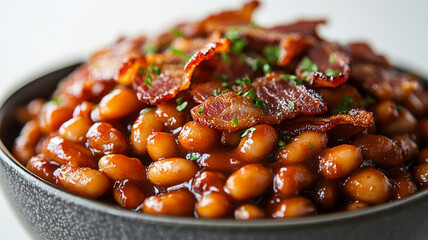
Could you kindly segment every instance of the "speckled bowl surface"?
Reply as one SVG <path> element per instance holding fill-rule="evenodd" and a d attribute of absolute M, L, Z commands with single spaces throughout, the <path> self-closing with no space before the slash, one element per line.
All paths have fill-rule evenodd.
<path fill-rule="evenodd" d="M 13 142 L 19 132 L 20 127 L 15 118 L 15 112 L 18 107 L 37 97 L 48 97 L 56 87 L 58 82 L 76 68 L 78 64 L 50 73 L 31 82 L 21 88 L 4 101 L 0 110 L 0 180 L 6 195 L 22 222 L 34 238 L 39 239 L 194 239 L 200 240 L 205 239 L 243 239 L 247 240 L 254 239 L 262 240 L 273 239 L 414 239 L 428 239 L 428 191 L 423 191 L 404 199 L 353 212 L 335 213 L 303 218 L 280 220 L 269 219 L 252 221 L 238 221 L 231 219 L 208 220 L 188 218 L 149 215 L 130 211 L 115 206 L 81 197 L 61 189 L 52 184 L 45 181 L 28 171 L 14 159 L 10 152 Z"/>

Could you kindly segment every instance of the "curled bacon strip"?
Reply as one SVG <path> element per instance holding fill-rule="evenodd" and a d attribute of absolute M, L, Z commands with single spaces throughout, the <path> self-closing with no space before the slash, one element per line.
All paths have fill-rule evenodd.
<path fill-rule="evenodd" d="M 303 53 L 311 46 L 314 44 L 314 39 L 311 37 L 297 33 L 290 33 L 285 36 L 281 41 L 279 45 L 280 47 L 280 56 L 278 60 L 278 65 L 281 66 L 285 66 L 290 63 L 293 58 L 294 57 Z"/>
<path fill-rule="evenodd" d="M 307 69 L 303 64 L 305 59 L 301 61 L 295 72 L 298 77 L 305 80 L 313 86 L 318 87 L 336 87 L 344 83 L 348 80 L 350 73 L 350 59 L 348 55 L 343 51 L 342 51 L 338 45 L 334 43 L 320 42 L 313 47 L 308 53 L 307 57 L 311 62 L 317 66 L 317 71 L 312 71 L 311 69 Z M 332 75 L 328 75 L 325 71 L 329 71 L 335 73 Z M 337 71 L 337 73 L 333 72 Z"/>
<path fill-rule="evenodd" d="M 271 73 L 264 77 L 256 80 L 251 86 L 255 94 L 254 98 L 266 104 L 266 108 L 255 106 L 254 100 L 247 97 L 242 97 L 235 93 L 231 92 L 227 92 L 215 97 L 209 97 L 206 101 L 192 109 L 191 113 L 194 120 L 222 131 L 232 132 L 239 129 L 243 129 L 254 125 L 258 123 L 277 124 L 286 119 L 294 118 L 299 115 L 311 115 L 323 113 L 328 109 L 318 94 L 302 85 L 294 85 L 286 81 L 281 79 L 279 74 L 275 73 Z M 236 117 L 237 122 L 231 121 Z"/>
<path fill-rule="evenodd" d="M 145 37 L 139 37 L 130 39 L 126 38 L 121 39 L 110 47 L 104 49 L 97 52 L 90 57 L 88 64 L 88 70 L 92 78 L 96 80 L 117 80 L 119 76 L 119 72 L 124 65 L 124 63 L 131 59 L 135 59 L 141 56 L 140 50 L 146 39 Z"/>
<path fill-rule="evenodd" d="M 276 26 L 271 28 L 272 30 L 289 33 L 303 33 L 308 34 L 314 37 L 319 38 L 317 33 L 317 29 L 318 25 L 327 23 L 327 21 L 323 19 L 319 19 L 321 20 L 301 20 L 294 23 Z"/>
<path fill-rule="evenodd" d="M 362 42 L 354 42 L 356 43 L 351 43 L 346 46 L 352 57 L 352 62 L 369 63 L 377 65 L 385 66 L 386 67 L 390 67 L 390 65 L 387 59 L 383 56 L 375 53 L 371 47 L 366 43 Z"/>
<path fill-rule="evenodd" d="M 222 91 L 226 89 L 221 86 L 221 82 L 217 81 L 210 81 L 210 82 L 194 84 L 192 84 L 192 88 L 191 93 L 193 97 L 193 100 L 197 103 L 201 103 L 208 99 L 209 97 L 213 96 L 213 92 L 216 90 L 220 89 L 220 93 L 217 94 L 221 94 L 221 90 Z"/>
<path fill-rule="evenodd" d="M 282 122 L 278 127 L 279 131 L 286 136 L 295 136 L 304 132 L 308 131 L 312 131 L 325 132 L 331 129 L 336 126 L 345 124 L 350 125 L 367 128 L 373 126 L 373 113 L 364 110 L 358 109 L 352 109 L 346 114 L 339 113 L 328 117 L 324 117 L 304 116 L 287 121 Z"/>

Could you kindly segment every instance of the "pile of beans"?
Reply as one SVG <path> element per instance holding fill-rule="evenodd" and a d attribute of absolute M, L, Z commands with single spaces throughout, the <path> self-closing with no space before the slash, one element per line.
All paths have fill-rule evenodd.
<path fill-rule="evenodd" d="M 74 107 L 51 100 L 35 99 L 19 112 L 25 124 L 13 148 L 14 156 L 31 171 L 38 176 L 65 189 L 83 196 L 108 202 L 117 202 L 120 206 L 145 213 L 213 218 L 255 219 L 260 218 L 290 218 L 339 211 L 349 211 L 404 198 L 428 186 L 428 148 L 424 148 L 428 134 L 428 119 L 418 119 L 407 109 L 391 101 L 382 101 L 368 106 L 374 113 L 377 128 L 363 129 L 357 127 L 339 126 L 328 132 L 307 131 L 278 146 L 278 133 L 274 126 L 260 124 L 255 126 L 243 136 L 242 132 L 227 133 L 216 130 L 191 120 L 188 106 L 184 111 L 178 111 L 174 100 L 159 104 L 154 108 L 142 108 L 133 90 L 119 84 L 97 102 L 83 101 Z"/>

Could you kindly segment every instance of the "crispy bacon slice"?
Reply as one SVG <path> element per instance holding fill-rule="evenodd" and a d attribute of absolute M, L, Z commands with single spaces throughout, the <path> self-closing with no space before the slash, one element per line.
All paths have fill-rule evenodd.
<path fill-rule="evenodd" d="M 304 132 L 308 131 L 312 131 L 325 132 L 331 129 L 336 126 L 345 124 L 360 127 L 365 127 L 367 128 L 373 126 L 373 113 L 364 110 L 358 109 L 352 109 L 346 114 L 339 113 L 328 117 L 303 116 L 287 121 L 282 122 L 277 128 L 283 136 L 295 136 Z"/>
<path fill-rule="evenodd" d="M 391 67 L 387 59 L 383 56 L 375 53 L 371 47 L 366 43 L 362 42 L 355 42 L 353 43 L 347 44 L 347 46 L 346 47 L 351 54 L 352 60 L 352 62 L 363 63 L 369 63 L 386 67 Z"/>
<path fill-rule="evenodd" d="M 303 33 L 308 34 L 319 39 L 317 32 L 317 29 L 318 25 L 322 24 L 326 24 L 328 22 L 324 19 L 320 19 L 318 20 L 301 20 L 294 23 L 275 26 L 271 28 L 272 30 L 289 33 Z"/>
<path fill-rule="evenodd" d="M 220 89 L 219 93 L 217 94 L 221 94 L 221 90 L 222 91 L 226 89 L 221 86 L 221 82 L 217 81 L 210 81 L 210 82 L 194 84 L 192 84 L 192 88 L 191 93 L 193 97 L 193 100 L 197 103 L 201 103 L 208 99 L 209 97 L 213 96 L 213 92 L 218 90 Z"/>
<path fill-rule="evenodd" d="M 154 105 L 175 97 L 178 92 L 188 89 L 190 85 L 192 75 L 196 67 L 202 62 L 210 59 L 218 52 L 227 52 L 229 48 L 230 40 L 226 39 L 219 39 L 213 42 L 208 43 L 206 47 L 200 51 L 197 51 L 187 63 L 184 67 L 181 63 L 167 64 L 163 64 L 161 67 L 161 72 L 159 75 L 152 73 L 137 74 L 133 83 L 133 87 L 137 94 L 138 99 L 142 102 L 147 104 Z M 147 74 L 149 74 L 151 84 L 146 84 L 144 80 L 147 78 Z M 145 61 L 154 61 L 147 58 L 151 58 L 154 56 L 148 56 Z"/>
<path fill-rule="evenodd" d="M 136 38 L 123 38 L 121 39 L 111 46 L 97 52 L 90 57 L 88 64 L 88 70 L 91 76 L 95 80 L 117 80 L 119 76 L 119 71 L 124 65 L 124 63 L 131 59 L 135 59 L 141 56 L 140 50 L 147 38 L 141 36 Z"/>
<path fill-rule="evenodd" d="M 418 77 L 412 74 L 400 72 L 395 69 L 386 68 L 372 64 L 353 64 L 351 74 L 352 82 L 370 93 L 380 100 L 387 100 L 391 99 L 399 102 L 407 97 L 417 90 L 421 88 Z"/>
<path fill-rule="evenodd" d="M 192 109 L 191 113 L 194 120 L 222 131 L 232 132 L 241 129 L 247 128 L 258 123 L 277 124 L 286 119 L 294 118 L 299 115 L 310 115 L 319 114 L 324 112 L 328 109 L 322 100 L 320 95 L 302 85 L 294 85 L 280 78 L 280 74 L 276 73 L 272 73 L 256 80 L 250 85 L 255 94 L 254 99 L 250 97 L 244 97 L 232 92 L 227 92 L 215 97 L 209 97 L 206 101 Z M 266 108 L 261 107 L 257 107 L 255 101 L 256 99 L 266 104 Z M 236 117 L 237 122 L 232 121 Z"/>
<path fill-rule="evenodd" d="M 279 45 L 280 47 L 280 56 L 278 60 L 278 65 L 281 66 L 285 66 L 289 64 L 293 58 L 297 55 L 299 55 L 307 51 L 309 47 L 313 45 L 315 40 L 311 37 L 297 33 L 289 33 L 291 34 L 286 34 L 286 35 L 281 41 Z"/>
<path fill-rule="evenodd" d="M 350 73 L 350 58 L 336 43 L 318 42 L 308 53 L 307 58 L 302 60 L 295 72 L 298 77 L 305 80 L 314 87 L 336 87 L 344 83 L 348 80 Z M 317 66 L 317 70 L 307 68 L 304 63 L 308 59 Z"/>

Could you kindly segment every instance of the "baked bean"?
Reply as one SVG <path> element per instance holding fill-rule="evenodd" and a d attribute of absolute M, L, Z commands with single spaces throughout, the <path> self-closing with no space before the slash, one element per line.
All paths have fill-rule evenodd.
<path fill-rule="evenodd" d="M 260 219 L 266 217 L 265 211 L 261 208 L 256 205 L 250 204 L 244 204 L 239 206 L 235 209 L 234 214 L 235 219 L 242 220 Z"/>
<path fill-rule="evenodd" d="M 50 161 L 44 157 L 45 156 L 38 154 L 40 155 L 33 156 L 28 162 L 26 166 L 27 169 L 41 178 L 47 181 L 51 182 L 53 177 L 53 174 L 56 169 L 60 167 L 60 165 L 55 162 Z"/>
<path fill-rule="evenodd" d="M 424 118 L 426 119 L 423 119 L 419 120 L 417 128 L 418 140 L 419 144 L 424 147 L 428 147 L 428 119 Z"/>
<path fill-rule="evenodd" d="M 231 210 L 231 204 L 229 199 L 227 195 L 223 193 L 216 192 L 212 192 L 208 194 L 203 196 L 199 202 L 197 202 L 195 209 L 197 214 L 199 218 L 222 218 L 227 216 Z"/>
<path fill-rule="evenodd" d="M 307 166 L 302 164 L 292 165 L 282 167 L 275 173 L 273 181 L 273 189 L 276 194 L 282 198 L 293 196 L 299 194 L 299 192 L 313 184 L 317 176 Z"/>
<path fill-rule="evenodd" d="M 367 205 L 369 204 L 363 202 L 359 202 L 357 201 L 358 202 L 353 202 L 347 205 L 345 209 L 345 211 L 353 211 L 366 208 L 370 206 L 371 205 Z"/>
<path fill-rule="evenodd" d="M 389 179 L 380 171 L 370 167 L 362 169 L 351 175 L 345 184 L 344 189 L 348 196 L 355 200 L 365 202 L 369 204 L 378 204 L 383 203 L 390 200 L 392 192 L 392 187 Z"/>
<path fill-rule="evenodd" d="M 167 102 L 163 102 L 158 105 L 155 111 L 156 116 L 160 119 L 168 129 L 176 129 L 186 124 L 190 118 L 186 111 L 178 111 L 177 108 L 177 104 L 173 101 L 169 101 Z"/>
<path fill-rule="evenodd" d="M 344 97 L 349 97 L 353 101 L 348 105 L 349 109 L 360 107 L 360 103 L 363 99 L 357 89 L 353 86 L 347 84 L 343 84 L 335 88 L 320 88 L 319 91 L 322 95 L 324 100 L 327 104 L 328 109 L 336 109 L 343 101 Z"/>
<path fill-rule="evenodd" d="M 326 210 L 333 209 L 337 205 L 340 195 L 339 188 L 337 182 L 333 180 L 323 179 L 319 180 L 313 190 L 313 200 L 317 207 L 321 209 L 328 209 Z"/>
<path fill-rule="evenodd" d="M 417 187 L 415 183 L 411 180 L 411 176 L 410 173 L 406 172 L 402 172 L 400 171 L 392 176 L 390 179 L 393 184 L 394 188 L 393 187 L 392 199 L 397 200 L 397 199 L 401 199 L 414 194 L 417 190 Z"/>
<path fill-rule="evenodd" d="M 427 188 L 428 186 L 428 163 L 420 163 L 422 164 L 414 165 L 412 173 L 413 173 L 413 177 L 415 181 L 419 186 L 423 188 Z"/>
<path fill-rule="evenodd" d="M 109 188 L 110 183 L 109 180 L 105 174 L 93 169 L 86 167 L 81 168 L 74 166 L 63 166 L 54 171 L 53 176 L 53 182 L 57 185 L 74 193 L 90 198 L 97 198 L 104 194 Z"/>
<path fill-rule="evenodd" d="M 271 186 L 272 182 L 272 174 L 271 170 L 264 166 L 260 164 L 249 164 L 242 167 L 230 175 L 226 181 L 225 187 L 229 193 L 231 197 L 238 201 L 242 201 L 254 198 L 259 196 Z"/>
<path fill-rule="evenodd" d="M 311 201 L 303 197 L 295 197 L 291 198 L 285 199 L 274 205 L 271 209 L 271 214 L 272 218 L 290 218 L 306 216 L 311 215 L 315 215 L 317 212 L 316 208 Z"/>
<path fill-rule="evenodd" d="M 428 163 L 428 148 L 423 149 L 419 154 L 418 157 L 418 162 L 421 163 Z"/>
<path fill-rule="evenodd" d="M 388 124 L 392 121 L 398 119 L 399 115 L 399 113 L 397 109 L 396 103 L 390 100 L 385 100 L 380 102 L 375 105 L 374 106 L 372 110 L 374 113 L 375 120 L 377 126 L 383 126 Z"/>
<path fill-rule="evenodd" d="M 152 160 L 154 161 L 166 158 L 176 157 L 180 156 L 180 149 L 177 143 L 175 138 L 173 134 L 162 132 L 154 132 L 148 137 L 147 142 L 147 151 Z"/>
<path fill-rule="evenodd" d="M 155 214 L 167 215 L 184 216 L 193 216 L 195 200 L 194 196 L 190 192 L 186 190 L 177 190 L 179 191 L 174 191 L 166 193 L 163 195 L 153 196 L 146 198 L 143 205 L 143 209 L 142 209 L 144 213 Z"/>
<path fill-rule="evenodd" d="M 326 149 L 321 152 L 319 160 L 319 169 L 321 174 L 325 177 L 330 179 L 334 179 L 341 178 L 346 176 L 359 167 L 362 161 L 362 155 L 361 150 L 357 147 L 352 145 L 344 144 L 335 147 Z"/>
<path fill-rule="evenodd" d="M 133 90 L 124 88 L 125 89 L 116 89 L 112 91 L 108 94 L 103 97 L 100 102 L 97 109 L 99 112 L 99 121 L 103 121 L 123 118 L 124 117 L 136 111 L 140 108 L 140 103 L 137 97 L 135 92 Z"/>
<path fill-rule="evenodd" d="M 187 159 L 179 158 L 166 158 L 168 159 L 159 160 L 152 163 L 149 167 L 147 172 L 147 176 L 150 181 L 154 184 L 160 186 L 172 186 L 189 180 L 194 177 L 198 170 L 198 167 Z"/>
<path fill-rule="evenodd" d="M 226 177 L 221 173 L 209 171 L 203 171 L 198 174 L 192 181 L 192 191 L 196 193 L 201 194 L 205 192 L 223 192 L 223 188 L 226 180 Z"/>
<path fill-rule="evenodd" d="M 221 139 L 221 143 L 225 146 L 232 148 L 236 148 L 239 144 L 241 140 L 241 135 L 240 131 L 236 131 L 234 132 L 229 133 L 227 132 L 222 132 Z"/>
<path fill-rule="evenodd" d="M 65 139 L 58 136 L 50 138 L 48 143 L 46 147 L 43 152 L 46 157 L 51 159 L 60 164 L 63 165 L 69 164 L 75 166 L 84 167 L 97 168 L 97 163 L 93 157 L 90 151 L 81 145 Z"/>
<path fill-rule="evenodd" d="M 118 203 L 123 207 L 131 209 L 134 209 L 138 207 L 143 204 L 146 195 L 143 189 L 131 181 L 126 180 L 124 181 L 119 181 L 115 183 L 113 190 L 113 196 L 117 203 Z"/>
<path fill-rule="evenodd" d="M 15 157 L 21 164 L 25 165 L 30 158 L 36 154 L 35 147 L 42 135 L 42 133 L 38 124 L 36 120 L 31 120 L 26 123 L 22 129 L 18 137 L 15 141 L 12 151 Z"/>
<path fill-rule="evenodd" d="M 220 142 L 220 133 L 216 130 L 209 127 L 193 121 L 188 121 L 183 127 L 178 137 L 179 142 L 182 148 L 189 151 L 206 152 L 211 150 L 217 148 Z"/>
<path fill-rule="evenodd" d="M 44 104 L 38 119 L 41 129 L 46 133 L 48 133 L 56 131 L 61 125 L 72 117 L 72 115 L 73 109 L 68 106 L 64 105 L 59 105 L 53 101 L 49 101 Z"/>
<path fill-rule="evenodd" d="M 20 121 L 20 122 L 24 123 L 28 121 L 35 120 L 39 117 L 38 116 L 41 112 L 42 108 L 46 101 L 43 99 L 38 98 L 31 101 L 24 107 L 20 109 L 19 108 L 18 115 L 19 113 L 18 117 Z"/>
<path fill-rule="evenodd" d="M 98 163 L 99 170 L 107 175 L 111 180 L 116 181 L 123 181 L 127 179 L 135 181 L 143 184 L 146 180 L 146 170 L 144 166 L 139 159 L 135 158 L 130 158 L 124 155 L 118 154 L 111 154 L 102 157 Z"/>
<path fill-rule="evenodd" d="M 235 152 L 239 158 L 247 162 L 258 162 L 262 160 L 268 156 L 272 152 L 276 146 L 278 139 L 278 134 L 276 130 L 272 126 L 264 124 L 260 124 L 253 127 L 255 130 L 249 132 L 246 136 L 242 138 L 238 146 L 235 150 Z"/>
<path fill-rule="evenodd" d="M 425 97 L 420 95 L 421 94 L 418 94 L 419 91 L 416 91 L 411 94 L 408 95 L 401 103 L 405 108 L 409 110 L 412 114 L 418 117 L 421 117 L 425 115 L 427 107 L 427 106 L 421 98 Z M 420 91 L 420 92 L 424 92 L 422 91 Z"/>
<path fill-rule="evenodd" d="M 285 145 L 283 149 L 279 149 L 278 153 L 276 155 L 277 160 L 279 164 L 292 164 L 299 163 L 312 158 L 319 154 L 322 149 L 326 147 L 328 139 L 326 132 L 321 132 L 309 131 L 299 135 L 295 137 L 292 141 Z"/>
<path fill-rule="evenodd" d="M 85 142 L 86 138 L 86 134 L 89 129 L 92 125 L 92 123 L 89 119 L 80 117 L 74 117 L 67 121 L 63 124 L 61 126 L 59 129 L 59 135 L 62 137 L 71 141 L 83 144 Z"/>
<path fill-rule="evenodd" d="M 387 168 L 399 167 L 404 164 L 402 155 L 402 151 L 393 140 L 381 135 L 373 135 L 367 134 L 355 140 L 353 144 L 354 145 L 360 148 L 362 152 L 365 159 L 369 160 L 373 160 L 376 165 L 382 168 Z"/>
<path fill-rule="evenodd" d="M 407 110 L 403 109 L 397 119 L 393 121 L 389 124 L 384 127 L 382 127 L 382 132 L 389 136 L 395 135 L 398 134 L 403 134 L 412 133 L 416 130 L 418 123 L 417 119 Z"/>
<path fill-rule="evenodd" d="M 126 152 L 127 148 L 127 141 L 125 137 L 122 132 L 121 132 L 108 123 L 102 122 L 100 123 L 96 123 L 91 126 L 87 132 L 86 136 L 87 140 L 87 145 L 90 150 L 96 155 L 104 155 L 118 153 L 122 153 Z"/>
<path fill-rule="evenodd" d="M 79 117 L 84 118 L 90 120 L 91 118 L 91 113 L 94 108 L 95 108 L 95 104 L 91 102 L 85 101 L 83 101 L 83 102 L 76 106 L 73 112 L 73 117 Z"/>
<path fill-rule="evenodd" d="M 143 155 L 147 153 L 147 148 L 146 150 L 147 143 L 147 139 L 152 132 L 162 131 L 164 127 L 162 122 L 156 116 L 154 110 L 146 109 L 143 113 L 139 115 L 139 116 L 134 123 L 132 127 L 130 139 L 131 144 L 133 149 L 136 154 Z"/>
<path fill-rule="evenodd" d="M 397 135 L 392 137 L 396 144 L 401 150 L 403 158 L 403 162 L 406 163 L 410 161 L 412 159 L 417 156 L 419 152 L 417 144 L 411 139 L 408 136 L 404 135 Z"/>

